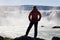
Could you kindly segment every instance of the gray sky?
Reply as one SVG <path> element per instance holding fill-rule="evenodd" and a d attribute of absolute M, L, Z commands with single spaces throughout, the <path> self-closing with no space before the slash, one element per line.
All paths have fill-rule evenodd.
<path fill-rule="evenodd" d="M 60 0 L 0 0 L 0 5 L 41 5 L 54 6 L 60 6 Z"/>

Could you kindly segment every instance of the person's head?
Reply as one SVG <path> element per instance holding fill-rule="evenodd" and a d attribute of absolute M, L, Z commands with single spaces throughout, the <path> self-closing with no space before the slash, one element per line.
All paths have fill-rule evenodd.
<path fill-rule="evenodd" d="M 33 10 L 37 10 L 37 7 L 35 6 L 33 6 Z"/>

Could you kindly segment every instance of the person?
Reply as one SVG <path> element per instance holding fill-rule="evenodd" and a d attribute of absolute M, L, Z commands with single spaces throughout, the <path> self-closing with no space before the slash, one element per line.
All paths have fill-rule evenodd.
<path fill-rule="evenodd" d="M 29 32 L 32 27 L 33 23 L 34 25 L 34 38 L 38 37 L 37 36 L 37 33 L 38 21 L 40 21 L 41 17 L 41 14 L 38 10 L 36 6 L 33 6 L 33 9 L 30 13 L 28 17 L 30 22 L 29 26 L 26 32 L 26 35 L 24 36 L 27 36 Z"/>

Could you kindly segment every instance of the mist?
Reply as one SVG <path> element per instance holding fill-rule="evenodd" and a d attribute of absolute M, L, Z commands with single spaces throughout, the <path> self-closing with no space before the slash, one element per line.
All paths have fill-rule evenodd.
<path fill-rule="evenodd" d="M 20 36 L 25 34 L 27 28 L 30 22 L 29 23 L 28 16 L 31 11 L 32 10 L 24 10 L 24 6 L 23 8 L 19 6 L 0 6 L 0 35 L 6 37 L 12 37 L 12 38 Z M 39 12 L 41 12 L 42 17 L 40 21 L 39 20 L 39 24 L 38 27 L 39 25 L 39 30 L 44 29 L 42 30 L 46 30 L 44 28 L 47 28 L 48 28 L 48 29 L 53 27 L 54 26 L 60 26 L 60 10 L 54 9 L 55 8 L 48 10 L 39 10 Z M 46 27 L 42 28 L 41 27 L 41 26 L 45 26 Z M 31 33 L 33 33 L 32 31 Z M 33 30 L 33 29 L 32 28 L 32 30 Z"/>

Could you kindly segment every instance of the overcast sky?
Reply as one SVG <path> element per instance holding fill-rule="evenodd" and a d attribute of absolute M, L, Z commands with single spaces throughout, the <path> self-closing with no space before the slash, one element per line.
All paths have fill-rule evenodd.
<path fill-rule="evenodd" d="M 60 6 L 60 0 L 0 0 L 0 5 L 41 5 L 54 6 Z"/>

